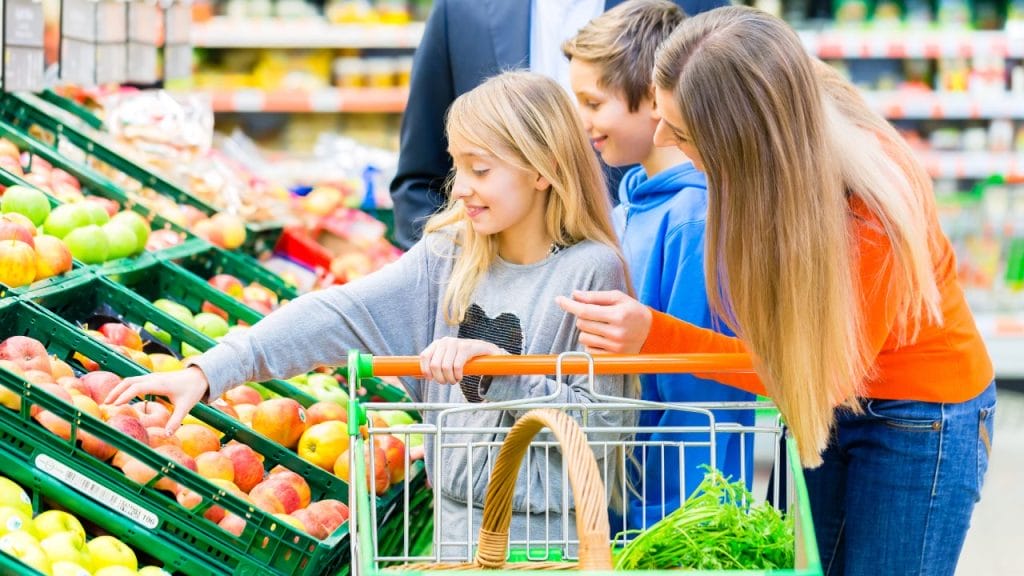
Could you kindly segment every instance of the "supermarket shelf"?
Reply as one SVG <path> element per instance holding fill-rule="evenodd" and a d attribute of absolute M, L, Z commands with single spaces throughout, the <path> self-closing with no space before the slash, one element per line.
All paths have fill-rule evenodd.
<path fill-rule="evenodd" d="M 936 93 L 921 91 L 868 92 L 862 93 L 870 105 L 879 113 L 890 119 L 1024 119 L 1024 96 L 1016 96 L 1008 93 L 1000 95 L 976 95 L 965 93 Z"/>
<path fill-rule="evenodd" d="M 1024 57 L 1024 32 L 985 31 L 893 30 L 805 31 L 799 33 L 807 50 L 822 58 L 839 59 L 891 59 L 957 57 L 970 57 L 976 54 L 986 54 L 1005 57 Z"/>
<path fill-rule="evenodd" d="M 199 91 L 209 96 L 214 112 L 341 113 L 399 113 L 404 110 L 408 95 L 408 88 L 389 88 L 385 89 L 366 88 L 362 89 L 326 89 L 314 91 L 294 90 L 264 91 L 255 89 Z"/>
<path fill-rule="evenodd" d="M 226 18 L 215 18 L 209 22 L 194 24 L 192 34 L 193 45 L 197 47 L 214 48 L 414 48 L 419 44 L 424 28 L 424 23 L 413 23 L 406 25 L 360 25 L 356 24 L 334 25 L 322 19 L 280 20 L 245 20 Z"/>
<path fill-rule="evenodd" d="M 1024 179 L 1024 152 L 1018 153 L 998 153 L 985 151 L 971 152 L 956 152 L 922 151 L 918 155 L 931 176 L 937 178 L 982 179 L 995 175 L 1001 175 L 1009 180 L 1015 180 Z"/>

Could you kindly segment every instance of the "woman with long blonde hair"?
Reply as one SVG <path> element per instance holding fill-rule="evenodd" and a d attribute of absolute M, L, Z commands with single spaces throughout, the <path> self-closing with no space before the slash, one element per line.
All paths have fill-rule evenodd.
<path fill-rule="evenodd" d="M 805 466 L 819 548 L 829 574 L 953 574 L 988 461 L 995 401 L 992 366 L 958 283 L 953 249 L 940 229 L 928 176 L 892 127 L 871 111 L 848 83 L 806 54 L 797 35 L 781 20 L 750 8 L 728 7 L 687 19 L 660 49 L 655 68 L 656 102 L 662 118 L 656 142 L 678 147 L 707 174 L 709 198 L 705 267 L 710 301 L 738 338 L 729 338 L 649 310 L 617 291 L 579 293 L 559 303 L 577 316 L 583 342 L 591 349 L 614 352 L 751 352 L 756 375 L 707 377 L 773 397 L 796 441 Z"/>
<path fill-rule="evenodd" d="M 230 335 L 179 372 L 126 379 L 106 401 L 121 404 L 140 394 L 166 395 L 176 407 L 168 426 L 173 431 L 196 401 L 218 398 L 226 389 L 250 381 L 289 377 L 322 365 L 343 365 L 351 347 L 382 355 L 419 353 L 424 379 L 402 379 L 413 400 L 434 404 L 493 402 L 543 397 L 559 391 L 557 402 L 583 406 L 597 402 L 585 377 L 568 377 L 563 387 L 547 376 L 494 377 L 462 376 L 463 365 L 475 356 L 501 354 L 549 354 L 582 349 L 573 318 L 558 308 L 554 299 L 575 289 L 628 290 L 625 267 L 611 224 L 609 200 L 599 166 L 567 94 L 556 82 L 540 75 L 514 71 L 496 76 L 454 101 L 447 118 L 449 149 L 456 166 L 450 179 L 450 204 L 428 223 L 426 236 L 398 261 L 365 278 L 303 296 L 271 314 L 244 333 Z M 441 512 L 441 555 L 455 559 L 474 549 L 489 470 L 501 439 L 474 433 L 445 437 L 439 461 L 434 461 L 433 435 L 424 441 L 428 477 L 444 496 L 434 504 Z M 557 450 L 538 448 L 520 472 L 513 501 L 512 542 L 521 543 L 528 534 L 566 543 L 573 535 L 562 533 L 564 508 L 561 458 Z M 516 420 L 515 411 L 477 410 L 454 413 L 443 421 L 447 429 L 506 428 Z M 629 423 L 622 412 L 590 410 L 587 426 L 608 427 L 615 438 Z M 594 383 L 594 392 L 622 397 L 636 393 L 622 376 L 599 376 Z M 494 448 L 452 448 L 460 439 Z M 437 423 L 437 410 L 424 414 L 427 423 Z"/>

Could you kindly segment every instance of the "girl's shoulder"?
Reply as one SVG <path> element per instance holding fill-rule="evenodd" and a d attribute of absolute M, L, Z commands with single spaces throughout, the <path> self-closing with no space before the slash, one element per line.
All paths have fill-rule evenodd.
<path fill-rule="evenodd" d="M 622 270 L 624 265 L 618 249 L 603 243 L 591 240 L 585 240 L 571 246 L 563 248 L 557 254 L 560 261 L 558 265 L 568 267 L 576 267 L 584 269 L 610 271 Z"/>

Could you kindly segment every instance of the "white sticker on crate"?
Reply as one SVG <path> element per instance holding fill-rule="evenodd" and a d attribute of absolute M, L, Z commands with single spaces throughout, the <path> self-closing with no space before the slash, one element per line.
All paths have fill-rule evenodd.
<path fill-rule="evenodd" d="M 158 525 L 158 518 L 156 514 L 126 499 L 48 456 L 44 454 L 38 454 L 35 460 L 36 468 L 99 502 L 114 511 L 146 528 L 155 529 Z"/>

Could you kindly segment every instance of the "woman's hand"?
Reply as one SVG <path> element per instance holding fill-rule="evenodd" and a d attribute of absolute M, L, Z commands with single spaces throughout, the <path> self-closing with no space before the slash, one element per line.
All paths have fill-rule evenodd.
<path fill-rule="evenodd" d="M 425 377 L 442 384 L 457 384 L 463 379 L 463 366 L 470 360 L 478 356 L 507 354 L 504 350 L 492 343 L 480 340 L 445 337 L 435 341 L 419 354 L 421 370 Z"/>
<path fill-rule="evenodd" d="M 560 296 L 555 300 L 563 310 L 577 317 L 576 325 L 581 332 L 580 343 L 584 345 L 587 352 L 597 353 L 635 354 L 640 352 L 650 332 L 652 321 L 652 313 L 650 309 L 628 295 L 617 291 L 574 291 L 571 299 Z"/>
<path fill-rule="evenodd" d="M 136 397 L 150 394 L 164 396 L 173 404 L 174 410 L 166 425 L 167 433 L 174 433 L 190 410 L 205 396 L 209 387 L 208 381 L 201 369 L 193 365 L 183 370 L 171 372 L 149 374 L 144 376 L 126 378 L 110 392 L 104 402 L 108 404 L 124 404 Z"/>

